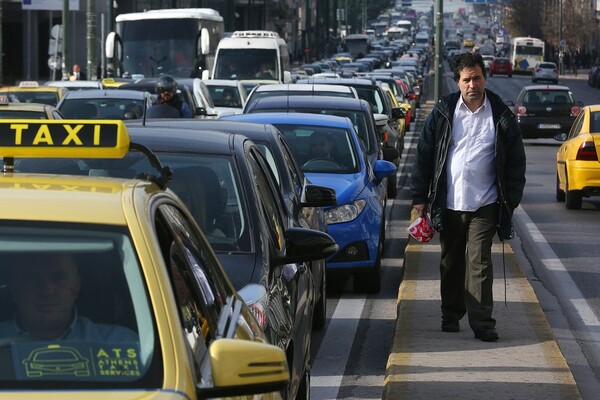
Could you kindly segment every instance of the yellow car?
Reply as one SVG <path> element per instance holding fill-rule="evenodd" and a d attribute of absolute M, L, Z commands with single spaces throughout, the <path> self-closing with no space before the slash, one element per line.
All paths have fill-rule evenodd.
<path fill-rule="evenodd" d="M 31 103 L 41 103 L 56 106 L 61 99 L 68 91 L 68 89 L 61 87 L 55 87 L 40 85 L 35 81 L 22 81 L 18 86 L 0 87 L 0 96 L 6 97 L 10 102 Z"/>
<path fill-rule="evenodd" d="M 468 38 L 463 41 L 463 47 L 468 48 L 473 48 L 475 45 L 475 40 L 472 38 Z"/>
<path fill-rule="evenodd" d="M 245 303 L 234 289 L 211 247 L 181 199 L 167 188 L 171 172 L 149 149 L 131 142 L 123 121 L 45 120 L 0 120 L 0 155 L 3 159 L 4 172 L 0 177 L 0 367 L 0 399 L 18 398 L 53 399 L 84 397 L 88 399 L 192 399 L 240 396 L 264 399 L 280 398 L 290 383 L 285 351 L 267 342 L 265 334 Z M 126 162 L 129 149 L 148 155 L 148 173 L 139 179 L 127 179 L 90 176 L 73 158 L 96 161 L 99 169 L 109 159 Z"/>
<path fill-rule="evenodd" d="M 53 106 L 47 104 L 33 103 L 11 103 L 7 101 L 6 97 L 0 95 L 0 119 L 63 119 L 62 114 Z"/>
<path fill-rule="evenodd" d="M 556 140 L 563 142 L 557 152 L 556 161 L 557 176 L 556 183 L 556 201 L 565 201 L 566 209 L 580 209 L 582 205 L 582 197 L 600 196 L 600 105 L 591 105 L 583 108 L 578 115 L 573 124 L 568 135 L 563 133 L 555 136 Z"/>

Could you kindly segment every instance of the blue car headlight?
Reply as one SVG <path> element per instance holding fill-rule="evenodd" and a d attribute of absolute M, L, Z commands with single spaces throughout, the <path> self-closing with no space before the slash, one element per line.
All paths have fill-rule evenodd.
<path fill-rule="evenodd" d="M 353 220 L 357 218 L 358 216 L 366 206 L 366 201 L 362 199 L 351 203 L 325 210 L 325 217 L 328 224 L 334 224 L 348 222 Z"/>

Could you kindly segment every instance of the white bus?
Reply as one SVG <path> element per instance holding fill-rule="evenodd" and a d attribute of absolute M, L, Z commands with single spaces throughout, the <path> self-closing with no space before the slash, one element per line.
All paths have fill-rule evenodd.
<path fill-rule="evenodd" d="M 223 36 L 224 28 L 223 18 L 216 10 L 205 8 L 184 8 L 180 9 L 160 9 L 141 12 L 121 14 L 116 17 L 116 32 L 112 32 L 107 36 L 105 49 L 109 76 L 138 78 L 157 77 L 165 74 L 180 78 L 189 78 L 202 77 L 204 71 L 212 69 L 217 46 Z"/>
<path fill-rule="evenodd" d="M 257 84 L 272 83 L 291 83 L 291 66 L 288 47 L 284 39 L 279 36 L 277 32 L 256 30 L 258 31 L 236 31 L 229 37 L 225 37 L 219 42 L 215 58 L 215 62 L 211 77 L 213 79 L 238 79 L 248 88 Z"/>
<path fill-rule="evenodd" d="M 511 39 L 510 43 L 509 56 L 514 72 L 526 72 L 531 73 L 535 65 L 539 62 L 544 61 L 545 44 L 541 39 L 526 37 L 517 37 Z"/>

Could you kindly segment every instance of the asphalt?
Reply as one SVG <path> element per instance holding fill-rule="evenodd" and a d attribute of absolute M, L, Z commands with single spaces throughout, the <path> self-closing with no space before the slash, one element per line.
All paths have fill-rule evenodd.
<path fill-rule="evenodd" d="M 485 342 L 475 339 L 465 316 L 460 322 L 460 333 L 446 333 L 441 331 L 441 318 L 439 284 L 440 248 L 438 234 L 430 243 L 422 244 L 409 237 L 406 231 L 407 239 L 403 264 L 403 276 L 398 292 L 396 328 L 387 364 L 383 395 L 383 400 L 414 399 L 486 399 L 490 400 L 523 399 L 533 400 L 582 399 L 582 396 L 529 279 L 526 267 L 516 252 L 520 246 L 519 234 L 514 240 L 493 243 L 494 285 L 494 316 L 499 337 L 498 342 Z M 419 117 L 422 121 L 432 107 L 432 79 L 428 80 L 424 91 L 426 98 Z M 417 216 L 413 213 L 409 218 L 411 222 Z M 588 77 L 580 72 L 578 78 Z"/>

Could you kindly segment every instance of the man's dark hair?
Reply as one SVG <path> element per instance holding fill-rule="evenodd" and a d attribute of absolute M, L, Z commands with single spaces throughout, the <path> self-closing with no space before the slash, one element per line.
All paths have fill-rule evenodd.
<path fill-rule="evenodd" d="M 457 83 L 460 78 L 460 72 L 465 68 L 474 68 L 479 65 L 482 71 L 484 79 L 487 79 L 486 71 L 484 63 L 482 56 L 478 53 L 474 52 L 464 52 L 455 56 L 453 60 L 453 65 L 454 79 Z"/>

